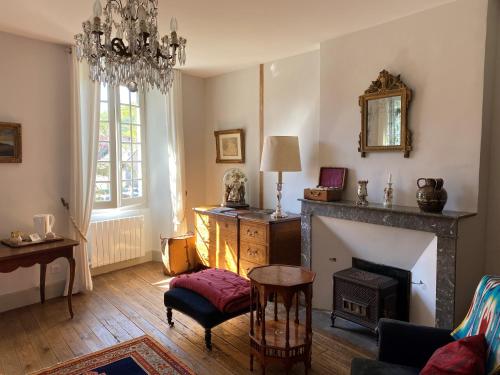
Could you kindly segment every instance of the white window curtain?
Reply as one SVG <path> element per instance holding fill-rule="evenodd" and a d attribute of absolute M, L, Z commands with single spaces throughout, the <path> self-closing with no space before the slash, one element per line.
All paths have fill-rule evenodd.
<path fill-rule="evenodd" d="M 174 70 L 174 79 L 173 84 L 166 98 L 167 120 L 167 139 L 169 176 L 174 235 L 184 234 L 187 230 L 185 214 L 185 199 L 186 195 L 185 188 L 184 140 L 183 132 L 182 105 L 182 74 L 179 70 Z"/>
<path fill-rule="evenodd" d="M 100 84 L 90 80 L 88 64 L 79 62 L 76 56 L 76 52 L 73 47 L 72 54 L 72 106 L 71 111 L 72 115 L 71 122 L 71 158 L 70 213 L 72 237 L 80 242 L 79 246 L 75 247 L 74 254 L 76 266 L 73 293 L 91 291 L 93 287 L 90 270 L 86 236 L 89 228 L 95 193 L 95 177 L 98 148 L 98 135 Z M 64 293 L 68 294 L 68 282 Z"/>

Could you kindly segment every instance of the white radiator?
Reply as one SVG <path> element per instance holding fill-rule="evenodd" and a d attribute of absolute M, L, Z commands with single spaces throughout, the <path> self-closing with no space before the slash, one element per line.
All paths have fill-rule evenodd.
<path fill-rule="evenodd" d="M 144 243 L 144 216 L 136 216 L 132 217 L 122 218 L 93 222 L 90 224 L 89 235 L 91 259 L 91 266 L 94 268 L 140 257 L 145 255 Z"/>

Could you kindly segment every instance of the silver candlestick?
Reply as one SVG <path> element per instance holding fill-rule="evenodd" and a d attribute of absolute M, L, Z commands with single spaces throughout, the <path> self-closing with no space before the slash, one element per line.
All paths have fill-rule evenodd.
<path fill-rule="evenodd" d="M 357 195 L 357 199 L 356 204 L 361 206 L 365 206 L 368 205 L 367 197 L 368 195 L 367 188 L 368 180 L 362 180 L 358 181 Z"/>
<path fill-rule="evenodd" d="M 384 189 L 384 201 L 383 205 L 386 207 L 392 207 L 393 197 L 393 192 L 392 183 L 390 182 L 388 182 L 386 187 Z"/>

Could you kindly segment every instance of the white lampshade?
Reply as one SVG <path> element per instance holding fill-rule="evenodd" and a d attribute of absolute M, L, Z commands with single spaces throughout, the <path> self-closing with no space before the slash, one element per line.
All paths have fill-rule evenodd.
<path fill-rule="evenodd" d="M 296 171 L 301 171 L 301 166 L 299 144 L 299 140 L 297 136 L 269 136 L 265 138 L 260 169 L 260 171 L 273 171 L 277 172 Z"/>

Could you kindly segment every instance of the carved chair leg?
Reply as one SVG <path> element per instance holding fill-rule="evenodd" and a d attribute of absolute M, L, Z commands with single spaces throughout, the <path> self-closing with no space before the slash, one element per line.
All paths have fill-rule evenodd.
<path fill-rule="evenodd" d="M 205 343 L 206 347 L 208 350 L 212 350 L 211 335 L 211 329 L 205 329 Z"/>
<path fill-rule="evenodd" d="M 174 326 L 174 322 L 172 320 L 172 310 L 171 308 L 167 308 L 167 320 L 170 327 L 173 327 Z"/>

